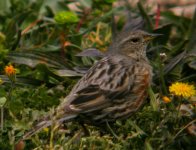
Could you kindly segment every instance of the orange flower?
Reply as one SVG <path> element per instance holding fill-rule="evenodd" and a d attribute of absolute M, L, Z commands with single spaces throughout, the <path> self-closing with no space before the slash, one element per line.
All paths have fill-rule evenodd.
<path fill-rule="evenodd" d="M 165 103 L 170 103 L 171 101 L 171 99 L 169 97 L 165 96 L 162 97 L 162 98 Z"/>
<path fill-rule="evenodd" d="M 6 75 L 9 76 L 16 74 L 16 69 L 11 65 L 7 65 L 9 66 L 6 66 L 4 70 Z"/>

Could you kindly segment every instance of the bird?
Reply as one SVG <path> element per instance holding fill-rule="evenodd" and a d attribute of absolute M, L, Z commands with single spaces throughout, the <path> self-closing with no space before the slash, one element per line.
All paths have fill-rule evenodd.
<path fill-rule="evenodd" d="M 134 31 L 121 31 L 114 40 L 113 40 L 103 58 L 96 62 L 76 84 L 68 95 L 64 99 L 61 103 L 55 110 L 53 114 L 46 117 L 42 119 L 23 136 L 23 139 L 26 139 L 37 133 L 44 128 L 53 125 L 54 122 L 59 125 L 65 122 L 68 122 L 73 120 L 79 118 L 83 119 L 83 121 L 88 123 L 97 124 L 105 122 L 113 122 L 118 119 L 124 119 L 130 116 L 135 112 L 139 110 L 146 100 L 147 96 L 147 88 L 151 85 L 152 77 L 152 68 L 148 59 L 146 55 L 146 51 L 148 43 L 153 39 L 159 35 L 157 34 L 151 34 L 141 30 Z"/>

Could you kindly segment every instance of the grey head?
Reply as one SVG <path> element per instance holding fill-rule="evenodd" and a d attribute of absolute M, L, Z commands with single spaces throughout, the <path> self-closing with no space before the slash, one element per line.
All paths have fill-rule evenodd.
<path fill-rule="evenodd" d="M 119 34 L 112 42 L 112 43 L 109 48 L 109 53 L 121 54 L 124 55 L 137 58 L 142 58 L 140 57 L 146 58 L 146 48 L 149 42 L 156 37 L 160 35 L 161 34 L 150 34 L 144 31 L 139 30 L 137 31 L 124 31 L 120 33 Z"/>

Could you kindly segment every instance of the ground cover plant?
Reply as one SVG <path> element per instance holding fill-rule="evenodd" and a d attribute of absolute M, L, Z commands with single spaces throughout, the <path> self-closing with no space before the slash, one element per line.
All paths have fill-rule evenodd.
<path fill-rule="evenodd" d="M 0 5 L 0 103 L 1 114 L 0 135 L 0 150 L 18 149 L 16 150 L 29 149 L 71 149 L 75 150 L 98 149 L 102 150 L 141 149 L 153 150 L 172 149 L 177 150 L 181 149 L 190 150 L 196 148 L 196 122 L 195 118 L 196 96 L 195 82 L 196 80 L 196 12 L 194 9 L 191 18 L 176 15 L 166 9 L 162 11 L 161 6 L 157 5 L 154 12 L 151 5 L 144 0 L 140 1 L 135 5 L 131 5 L 131 2 L 123 1 L 124 4 L 118 5 L 116 0 L 81 0 L 77 1 L 73 0 L 41 0 L 37 1 L 33 0 L 9 0 L 11 1 L 1 0 Z M 143 108 L 126 120 L 118 120 L 114 123 L 110 124 L 106 128 L 85 125 L 90 135 L 87 135 L 82 127 L 77 121 L 66 123 L 58 128 L 53 127 L 45 128 L 39 133 L 23 142 L 17 142 L 27 130 L 31 129 L 36 120 L 52 111 L 69 92 L 73 86 L 88 69 L 94 63 L 101 58 L 115 35 L 124 28 L 141 29 L 153 33 L 159 33 L 163 35 L 152 42 L 149 46 L 147 51 L 147 55 L 153 68 L 153 82 L 151 88 L 148 89 L 149 96 Z"/>

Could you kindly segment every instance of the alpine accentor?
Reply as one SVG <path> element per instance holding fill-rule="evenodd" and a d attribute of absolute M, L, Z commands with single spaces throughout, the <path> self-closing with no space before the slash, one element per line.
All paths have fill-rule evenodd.
<path fill-rule="evenodd" d="M 146 56 L 146 47 L 150 40 L 154 38 L 157 34 L 150 34 L 143 31 L 124 31 L 119 34 L 116 39 L 114 39 L 107 53 L 103 58 L 90 68 L 86 74 L 81 78 L 69 94 L 55 111 L 52 118 L 48 116 L 35 126 L 32 130 L 28 132 L 24 135 L 23 139 L 29 137 L 39 131 L 43 128 L 52 125 L 54 122 L 60 124 L 65 121 L 69 121 L 75 118 L 80 118 L 78 117 L 83 116 L 84 121 L 98 123 L 106 121 L 116 121 L 114 120 L 128 117 L 135 112 L 141 107 L 145 100 L 147 95 L 147 89 L 151 82 L 152 74 L 152 69 L 150 65 Z"/>

